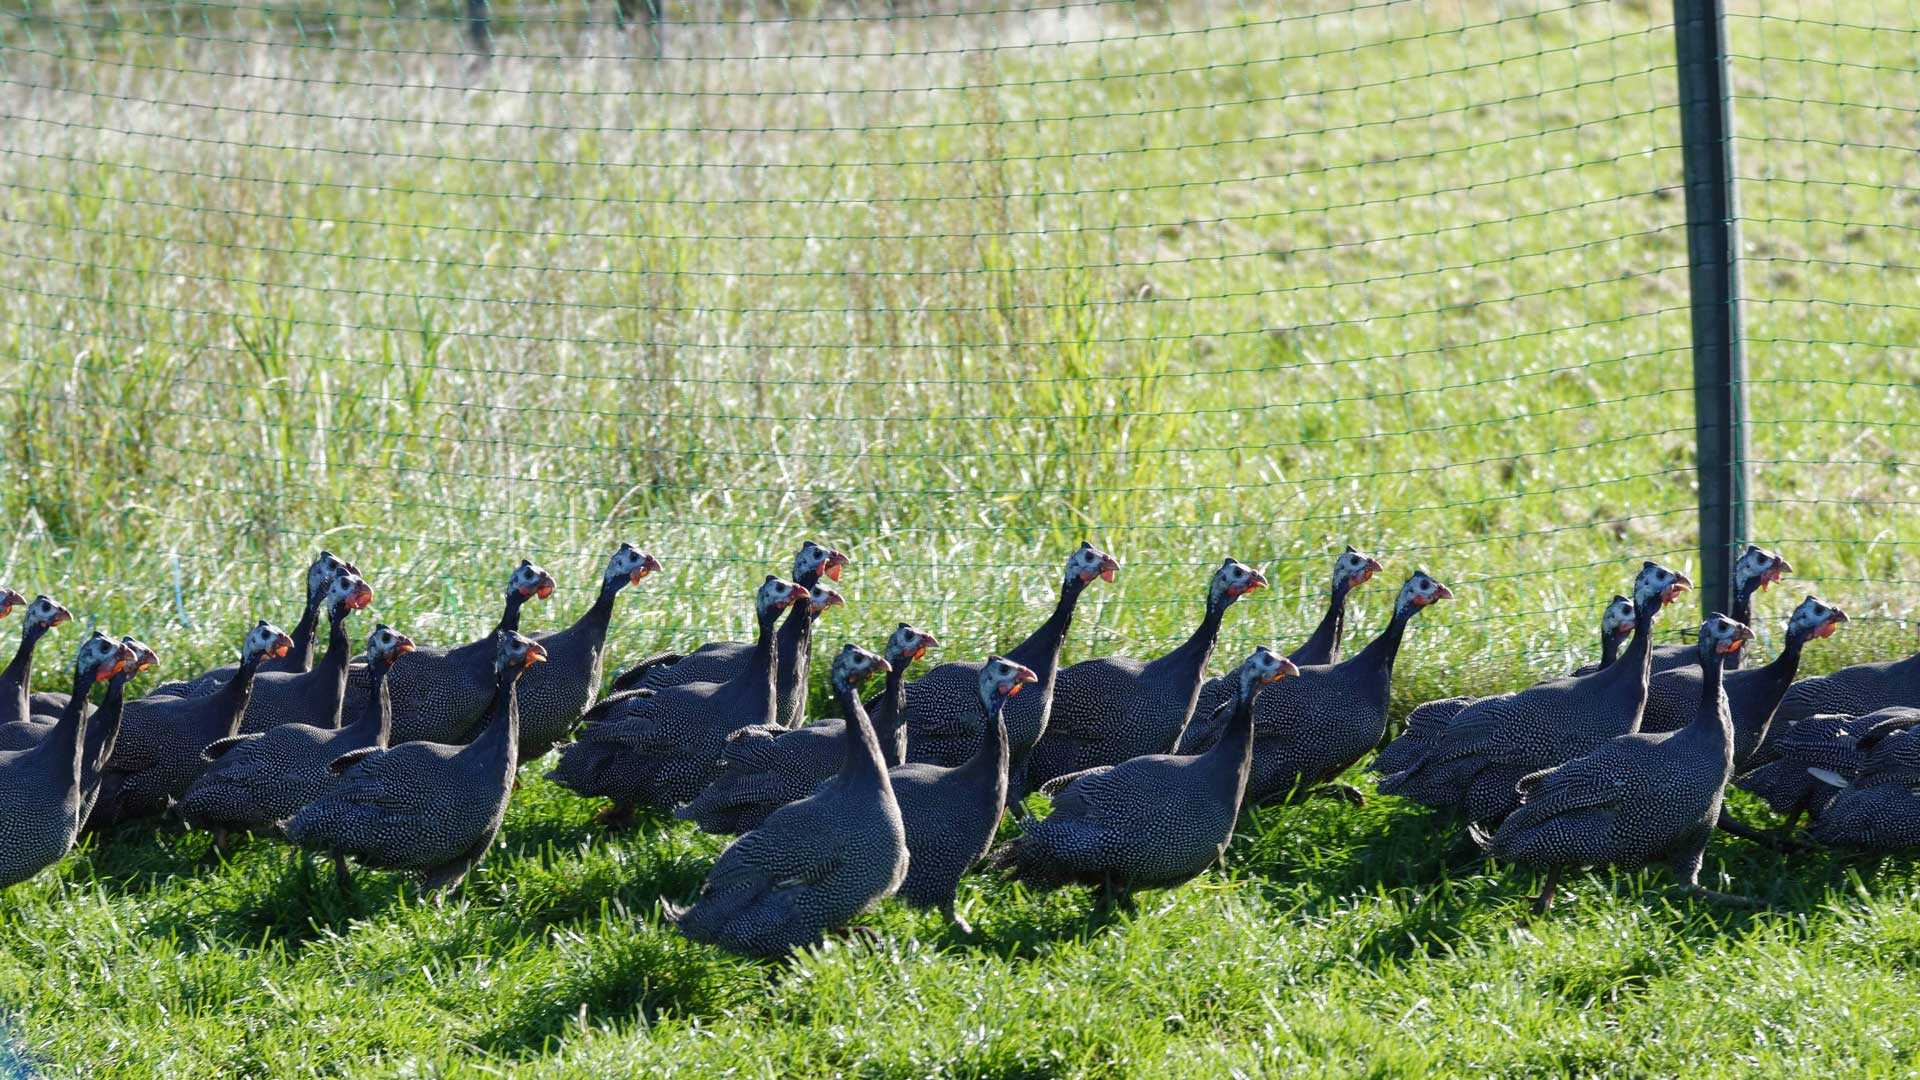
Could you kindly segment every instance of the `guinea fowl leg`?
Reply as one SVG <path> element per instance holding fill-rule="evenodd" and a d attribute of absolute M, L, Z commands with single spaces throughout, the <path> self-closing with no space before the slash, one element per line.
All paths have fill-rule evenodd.
<path fill-rule="evenodd" d="M 1683 895 L 1729 906 L 1752 910 L 1763 909 L 1770 905 L 1753 898 L 1708 889 L 1698 883 L 1698 876 L 1704 859 L 1705 845 L 1704 839 L 1698 846 L 1687 851 L 1673 860 L 1671 866 L 1673 874 L 1680 884 L 1680 890 Z"/>
<path fill-rule="evenodd" d="M 1554 866 L 1548 868 L 1545 881 L 1540 894 L 1533 898 L 1533 915 L 1545 915 L 1551 908 L 1556 894 L 1560 867 Z"/>
<path fill-rule="evenodd" d="M 942 913 L 963 935 L 972 936 L 974 932 L 969 922 L 958 913 L 955 899 L 947 899 L 941 903 L 940 908 Z"/>
<path fill-rule="evenodd" d="M 1366 796 L 1357 787 L 1343 783 L 1331 783 L 1314 788 L 1310 793 L 1311 797 L 1332 798 L 1357 807 L 1366 805 Z"/>
<path fill-rule="evenodd" d="M 1777 836 L 1739 821 L 1723 808 L 1716 824 L 1718 829 L 1738 838 L 1744 839 L 1784 854 L 1795 854 L 1805 851 L 1805 846 L 1790 839 L 1788 835 Z"/>
<path fill-rule="evenodd" d="M 343 853 L 337 849 L 332 852 L 332 856 L 336 877 L 336 884 L 341 893 L 350 893 L 352 888 L 352 878 Z"/>
<path fill-rule="evenodd" d="M 614 802 L 601 810 L 593 819 L 596 824 L 609 829 L 622 829 L 633 825 L 637 808 L 634 804 Z"/>

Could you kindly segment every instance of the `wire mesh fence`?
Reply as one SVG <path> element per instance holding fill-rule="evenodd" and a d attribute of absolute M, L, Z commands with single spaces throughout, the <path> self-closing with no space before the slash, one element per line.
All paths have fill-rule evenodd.
<path fill-rule="evenodd" d="M 408 5 L 17 4 L 0 8 L 0 246 L 9 542 L 0 570 L 95 617 L 211 653 L 252 616 L 291 617 L 299 567 L 324 544 L 370 572 L 382 617 L 428 640 L 484 632 L 509 565 L 528 555 L 562 579 L 545 624 L 586 606 L 606 551 L 632 537 L 668 568 L 618 615 L 617 649 L 747 634 L 749 587 L 812 534 L 854 555 L 830 637 L 876 642 L 900 618 L 975 652 L 1038 621 L 1065 552 L 1086 536 L 1128 567 L 1083 608 L 1069 652 L 1153 654 L 1198 622 L 1207 568 L 1226 553 L 1267 566 L 1277 594 L 1234 613 L 1221 649 L 1299 640 L 1318 618 L 1332 554 L 1349 542 L 1452 584 L 1461 603 L 1418 626 L 1403 679 L 1424 690 L 1519 678 L 1587 653 L 1600 606 L 1644 556 L 1690 564 L 1696 544 L 1687 265 L 1670 11 L 1663 5 L 1571 0 L 1518 13 L 1496 4 L 1337 3 L 1286 7 L 1095 0 L 1037 5 L 675 4 L 495 4 L 482 59 L 459 10 Z M 1914 384 L 1914 84 L 1915 14 L 1903 6 L 1854 3 L 1731 17 L 1758 533 L 1835 600 L 1893 621 L 1908 609 Z M 1391 585 L 1358 596 L 1357 632 L 1383 619 Z"/>

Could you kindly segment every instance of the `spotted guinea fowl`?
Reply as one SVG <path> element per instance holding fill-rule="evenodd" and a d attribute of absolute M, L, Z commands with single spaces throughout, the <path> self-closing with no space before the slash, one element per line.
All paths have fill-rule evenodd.
<path fill-rule="evenodd" d="M 1782 557 L 1766 549 L 1750 544 L 1735 563 L 1732 572 L 1732 593 L 1729 617 L 1744 625 L 1752 626 L 1752 598 L 1757 591 L 1763 591 L 1792 571 L 1791 565 Z M 1681 643 L 1657 646 L 1652 649 L 1649 670 L 1653 674 L 1676 669 L 1685 670 L 1695 666 L 1698 651 L 1690 644 Z M 1724 661 L 1730 669 L 1737 669 L 1745 658 L 1743 651 L 1727 655 Z M 1605 662 L 1576 669 L 1575 675 L 1591 674 L 1605 666 Z"/>
<path fill-rule="evenodd" d="M 69 702 L 49 736 L 26 749 L 0 754 L 0 819 L 8 823 L 0 837 L 0 889 L 25 880 L 62 858 L 71 849 L 80 827 L 84 800 L 83 771 L 85 712 L 90 688 L 107 680 L 133 658 L 127 647 L 97 632 L 83 642 L 76 656 Z"/>
<path fill-rule="evenodd" d="M 285 822 L 282 830 L 295 845 L 332 854 L 341 887 L 349 885 L 345 856 L 352 856 L 362 867 L 419 873 L 428 892 L 457 886 L 484 857 L 503 820 L 517 765 L 518 720 L 517 683 L 527 668 L 547 658 L 542 645 L 512 630 L 496 633 L 494 691 L 482 730 L 464 746 L 421 741 L 358 748 L 343 754 L 327 766 L 339 779 Z"/>
<path fill-rule="evenodd" d="M 1472 820 L 1493 826 L 1518 804 L 1514 785 L 1523 777 L 1584 755 L 1607 739 L 1638 730 L 1646 697 L 1653 622 L 1661 608 L 1692 583 L 1684 576 L 1648 560 L 1636 576 L 1633 594 L 1636 629 L 1624 655 L 1604 670 L 1590 675 L 1555 680 L 1469 704 L 1426 747 L 1412 764 L 1379 780 L 1379 790 L 1438 808 L 1462 807 Z"/>
<path fill-rule="evenodd" d="M 609 559 L 594 603 L 571 625 L 561 630 L 530 636 L 545 648 L 548 659 L 525 674 L 519 683 L 520 725 L 519 759 L 522 763 L 539 759 L 567 735 L 596 698 L 600 684 L 604 651 L 615 599 L 628 585 L 636 585 L 660 568 L 660 563 L 651 555 L 624 541 Z"/>
<path fill-rule="evenodd" d="M 1700 704 L 1689 724 L 1675 732 L 1622 734 L 1561 765 L 1524 776 L 1518 783 L 1520 803 L 1492 834 L 1474 825 L 1473 836 L 1491 855 L 1547 871 L 1543 890 L 1535 899 L 1535 912 L 1544 913 L 1551 905 L 1562 870 L 1595 865 L 1639 866 L 1665 861 L 1688 894 L 1746 905 L 1752 901 L 1713 892 L 1699 885 L 1698 877 L 1707 844 L 1717 821 L 1733 763 L 1733 729 L 1722 685 L 1724 656 L 1752 638 L 1751 630 L 1727 617 L 1715 614 L 1702 623 L 1696 654 L 1704 670 L 1699 684 Z"/>
<path fill-rule="evenodd" d="M 741 728 L 728 735 L 715 778 L 693 800 L 675 809 L 675 817 L 696 823 L 704 832 L 735 835 L 756 828 L 777 808 L 805 797 L 839 770 L 845 754 L 845 719 L 819 721 L 799 729 L 785 729 L 776 724 Z M 905 670 L 938 641 L 932 635 L 901 622 L 889 639 L 883 656 L 888 662 L 885 688 L 869 718 L 888 768 L 902 764 L 905 742 L 897 720 Z"/>
<path fill-rule="evenodd" d="M 393 714 L 393 741 L 462 742 L 471 735 L 495 696 L 496 634 L 502 630 L 518 632 L 522 608 L 531 599 L 550 597 L 556 586 L 552 575 L 524 558 L 510 573 L 505 590 L 503 612 L 493 631 L 478 639 L 446 650 L 420 646 L 397 661 L 387 679 Z M 359 720 L 359 712 L 370 699 L 371 672 L 362 664 L 350 668 L 344 721 Z"/>
<path fill-rule="evenodd" d="M 1433 603 L 1453 597 L 1449 588 L 1417 568 L 1403 585 L 1388 624 L 1363 650 L 1339 664 L 1301 668 L 1297 677 L 1264 693 L 1255 709 L 1255 744 L 1244 800 L 1252 807 L 1317 794 L 1333 794 L 1357 803 L 1364 801 L 1357 789 L 1332 782 L 1382 741 L 1385 733 L 1394 666 L 1409 622 Z M 1218 736 L 1206 735 L 1188 753 Z"/>
<path fill-rule="evenodd" d="M 902 819 L 876 739 L 859 696 L 858 684 L 874 671 L 887 669 L 886 660 L 848 644 L 834 660 L 830 677 L 834 693 L 847 718 L 842 768 L 806 798 L 779 808 L 759 828 L 740 837 L 724 851 L 705 880 L 696 901 L 685 909 L 666 904 L 666 915 L 686 936 L 750 957 L 777 957 L 811 945 L 893 892 L 908 872 L 908 851 Z"/>
<path fill-rule="evenodd" d="M 1782 732 L 1770 733 L 1744 774 L 1736 777 L 1735 785 L 1756 795 L 1787 819 L 1777 835 L 1789 838 L 1803 814 L 1820 815 L 1833 798 L 1857 779 L 1880 743 L 1920 724 L 1920 709 L 1893 707 L 1858 716 L 1822 714 L 1802 719 Z"/>
<path fill-rule="evenodd" d="M 272 672 L 299 673 L 310 670 L 313 660 L 318 623 L 327 602 L 327 591 L 334 578 L 344 573 L 359 574 L 356 567 L 323 549 L 307 569 L 304 607 L 291 635 L 292 647 L 286 656 L 270 659 L 263 663 L 256 674 Z M 226 665 L 206 672 L 192 679 L 164 683 L 154 688 L 153 694 L 187 697 L 201 696 L 215 691 L 234 675 L 236 665 Z"/>
<path fill-rule="evenodd" d="M 373 591 L 356 573 L 342 572 L 331 580 L 326 595 L 328 642 L 326 651 L 312 670 L 301 672 L 256 672 L 241 733 L 259 733 L 287 723 L 308 723 L 326 727 L 340 727 L 347 692 L 352 645 L 345 629 L 345 620 L 372 603 Z"/>
<path fill-rule="evenodd" d="M 1241 808 L 1253 752 L 1255 699 L 1266 685 L 1299 671 L 1292 662 L 1261 646 L 1240 665 L 1233 676 L 1237 690 L 1230 721 L 1213 746 L 1198 755 L 1148 755 L 1053 778 L 1040 789 L 1053 798 L 1049 816 L 1023 824 L 1023 832 L 988 855 L 988 867 L 1035 887 L 1052 888 L 1075 883 L 1099 886 L 1104 900 L 1128 903 L 1134 890 L 1175 886 L 1193 878 L 1222 857 Z"/>
<path fill-rule="evenodd" d="M 775 717 L 774 683 L 775 623 L 782 611 L 809 598 L 808 589 L 769 575 L 756 592 L 757 640 L 751 661 L 726 683 L 689 683 L 657 690 L 647 687 L 613 694 L 585 715 L 577 740 L 560 748 L 558 764 L 547 776 L 580 795 L 609 797 L 611 804 L 597 818 L 604 825 L 628 822 L 639 805 L 666 811 L 697 796 L 715 777 L 728 734 L 743 727 L 773 724 Z"/>
<path fill-rule="evenodd" d="M 1793 685 L 1782 700 L 1776 719 L 1776 730 L 1783 731 L 1807 717 L 1822 714 L 1857 716 L 1889 708 L 1920 708 L 1920 651 L 1902 659 L 1849 666 L 1827 675 L 1803 679 Z"/>
<path fill-rule="evenodd" d="M 1808 829 L 1809 838 L 1824 845 L 1876 852 L 1906 850 L 1920 845 L 1920 740 L 1915 728 L 1920 722 L 1920 709 L 1881 709 L 1855 743 L 1859 760 L 1844 773 L 1810 767 L 1809 776 L 1832 792 Z"/>
<path fill-rule="evenodd" d="M 1028 788 L 1012 792 L 1013 799 L 1055 777 L 1148 754 L 1166 754 L 1176 749 L 1195 709 L 1200 686 L 1226 610 L 1242 596 L 1268 584 L 1260 571 L 1227 557 L 1210 578 L 1203 620 L 1186 641 L 1153 662 L 1115 656 L 1084 661 L 1064 670 L 1055 689 L 1056 701 L 1048 728 L 1027 759 L 1025 778 Z"/>
<path fill-rule="evenodd" d="M 245 635 L 235 676 L 212 694 L 188 698 L 153 693 L 125 704 L 118 738 L 102 772 L 100 794 L 86 827 L 97 830 L 121 822 L 156 816 L 182 795 L 206 767 L 201 751 L 213 741 L 237 734 L 253 690 L 258 666 L 266 659 L 283 655 L 292 647 L 289 636 L 262 620 Z"/>
<path fill-rule="evenodd" d="M 1056 605 L 1045 622 L 1003 656 L 1034 670 L 1040 680 L 1036 687 L 1008 704 L 1001 714 L 1010 738 L 1009 799 L 1019 813 L 1018 800 L 1027 790 L 1023 780 L 1027 758 L 1052 722 L 1061 648 L 1082 593 L 1096 579 L 1113 582 L 1120 565 L 1109 555 L 1084 540 L 1067 558 Z M 906 688 L 905 709 L 908 761 L 952 767 L 970 759 L 986 734 L 977 702 L 981 661 L 941 663 Z"/>
<path fill-rule="evenodd" d="M 825 588 L 807 606 L 794 608 L 779 629 L 776 640 L 777 722 L 784 727 L 801 727 L 805 722 L 813 624 L 827 607 L 840 601 L 837 593 Z M 616 691 L 648 686 L 658 689 L 693 682 L 727 682 L 746 666 L 754 649 L 753 642 L 709 642 L 687 654 L 664 653 L 635 664 L 614 681 Z M 816 590 L 822 576 L 837 582 L 849 558 L 843 553 L 807 539 L 794 558 L 792 581 L 810 590 Z"/>
<path fill-rule="evenodd" d="M 81 803 L 79 820 L 84 827 L 99 797 L 105 766 L 114 749 L 123 719 L 127 684 L 134 678 L 157 665 L 159 657 L 150 647 L 130 636 L 123 636 L 119 643 L 132 657 L 108 681 L 107 690 L 99 708 L 88 718 L 81 763 Z"/>
<path fill-rule="evenodd" d="M 386 683 L 394 662 L 414 648 L 413 640 L 379 623 L 366 640 L 366 658 L 374 677 L 368 693 L 374 700 L 354 722 L 338 727 L 293 723 L 281 725 L 262 733 L 238 735 L 213 741 L 202 753 L 209 764 L 176 804 L 176 813 L 191 826 L 213 832 L 217 848 L 224 850 L 230 831 L 267 832 L 330 789 L 339 779 L 328 767 L 344 754 L 364 748 L 388 746 L 391 733 L 391 708 Z"/>
<path fill-rule="evenodd" d="M 1039 678 L 1031 669 L 1000 657 L 989 657 L 982 669 L 979 695 L 986 722 L 982 745 L 972 758 L 952 768 L 922 763 L 899 765 L 888 772 L 903 822 L 909 854 L 908 872 L 895 894 L 913 907 L 938 909 L 965 934 L 973 930 L 955 908 L 959 880 L 989 851 L 1005 806 L 1009 749 L 1003 713 L 1006 703 Z"/>
<path fill-rule="evenodd" d="M 39 595 L 27 608 L 23 621 L 20 643 L 12 659 L 0 674 L 0 726 L 30 722 L 32 713 L 50 708 L 56 713 L 67 704 L 63 698 L 31 694 L 31 669 L 36 646 L 43 637 L 72 616 L 67 609 L 45 595 Z M 22 601 L 19 594 L 0 588 L 0 618 Z"/>
<path fill-rule="evenodd" d="M 1434 739 L 1469 705 L 1481 698 L 1477 695 L 1461 695 L 1424 702 L 1410 711 L 1402 731 L 1366 764 L 1367 771 L 1384 776 L 1406 769 L 1430 748 Z M 1616 593 L 1606 605 L 1601 622 L 1599 663 L 1580 669 L 1589 673 L 1603 669 L 1614 662 L 1620 649 L 1620 642 L 1633 632 L 1634 608 L 1631 600 Z"/>

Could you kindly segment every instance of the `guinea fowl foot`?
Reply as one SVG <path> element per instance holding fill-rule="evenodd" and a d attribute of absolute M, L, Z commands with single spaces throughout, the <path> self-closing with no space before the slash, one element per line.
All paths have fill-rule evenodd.
<path fill-rule="evenodd" d="M 594 820 L 595 824 L 610 829 L 624 829 L 633 826 L 637 808 L 631 804 L 611 803 L 596 814 Z"/>
<path fill-rule="evenodd" d="M 336 878 L 336 885 L 342 894 L 350 894 L 352 890 L 352 878 L 343 854 L 336 850 L 332 855 Z"/>
<path fill-rule="evenodd" d="M 1772 906 L 1764 901 L 1755 898 L 1712 890 L 1696 884 L 1684 884 L 1679 887 L 1679 892 L 1684 896 L 1745 910 L 1769 910 Z"/>
<path fill-rule="evenodd" d="M 1765 847 L 1784 855 L 1800 854 L 1806 850 L 1806 845 L 1792 839 L 1789 834 L 1768 832 L 1745 824 L 1727 814 L 1723 813 L 1717 823 L 1719 829 L 1731 835 Z"/>
<path fill-rule="evenodd" d="M 970 924 L 957 910 L 956 904 L 950 901 L 941 906 L 942 913 L 963 936 L 972 937 L 974 933 L 974 929 Z"/>
<path fill-rule="evenodd" d="M 1366 806 L 1366 797 L 1364 793 L 1352 785 L 1340 783 L 1324 785 L 1314 789 L 1312 794 L 1317 797 L 1334 799 L 1356 807 Z"/>
<path fill-rule="evenodd" d="M 1550 911 L 1556 897 L 1559 872 L 1557 867 L 1549 870 L 1540 894 L 1532 898 L 1531 915 L 1536 917 L 1545 915 Z M 1528 920 L 1523 918 L 1521 921 L 1524 926 Z"/>

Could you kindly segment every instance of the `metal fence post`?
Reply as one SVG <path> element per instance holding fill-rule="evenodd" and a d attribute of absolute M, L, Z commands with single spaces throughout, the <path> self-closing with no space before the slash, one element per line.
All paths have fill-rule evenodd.
<path fill-rule="evenodd" d="M 1706 610 L 1731 610 L 1731 563 L 1748 534 L 1745 376 L 1742 353 L 1737 273 L 1738 235 L 1722 0 L 1674 0 L 1674 22 L 1689 258 L 1701 576 L 1699 594 Z"/>

